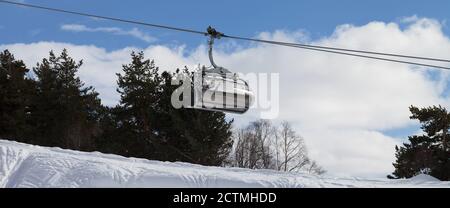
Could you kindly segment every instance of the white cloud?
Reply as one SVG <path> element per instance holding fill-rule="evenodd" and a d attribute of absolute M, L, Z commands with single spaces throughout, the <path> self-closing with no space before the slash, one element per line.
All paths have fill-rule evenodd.
<path fill-rule="evenodd" d="M 404 17 L 400 19 L 400 22 L 403 23 L 413 23 L 420 19 L 417 15 L 413 15 L 413 16 Z"/>
<path fill-rule="evenodd" d="M 117 35 L 124 35 L 131 36 L 146 42 L 149 43 L 156 41 L 156 38 L 153 37 L 143 32 L 137 28 L 134 28 L 130 30 L 124 30 L 120 28 L 116 27 L 98 27 L 94 28 L 88 27 L 84 25 L 78 24 L 65 24 L 61 26 L 61 30 L 67 31 L 78 32 L 100 32 L 109 33 Z"/>
<path fill-rule="evenodd" d="M 280 72 L 281 106 L 278 120 L 287 120 L 292 122 L 300 134 L 304 136 L 312 156 L 332 174 L 366 176 L 384 176 L 394 170 L 391 164 L 394 160 L 394 147 L 401 140 L 382 134 L 384 130 L 403 128 L 413 123 L 409 118 L 408 105 L 424 106 L 439 104 L 448 107 L 448 97 L 442 97 L 449 75 L 447 71 L 437 71 L 437 77 L 431 77 L 428 70 L 400 64 L 384 62 L 269 45 L 251 45 L 251 47 L 238 47 L 232 52 L 217 51 L 215 60 L 218 64 L 238 72 Z M 435 57 L 450 57 L 450 40 L 441 30 L 441 23 L 431 19 L 417 18 L 402 29 L 395 23 L 372 22 L 362 26 L 344 25 L 338 26 L 331 36 L 306 42 L 312 44 L 321 45 Z M 50 42 L 28 44 L 0 45 L 0 48 L 9 48 L 17 57 L 22 59 L 30 66 L 46 56 L 51 49 L 59 52 L 64 48 L 68 48 L 71 56 L 77 59 L 84 59 L 85 64 L 79 74 L 85 82 L 96 87 L 105 103 L 112 105 L 119 99 L 115 91 L 115 73 L 120 72 L 122 64 L 129 62 L 129 53 L 136 48 L 127 48 L 111 51 L 92 46 Z M 148 58 L 154 58 L 157 64 L 164 70 L 209 63 L 205 46 L 199 46 L 195 51 L 185 52 L 183 46 L 172 48 L 159 45 L 153 45 L 143 50 Z M 310 40 L 299 32 L 276 31 L 272 33 L 261 33 L 260 37 L 273 40 L 285 41 Z M 241 124 L 258 116 L 258 109 L 254 109 L 244 116 L 236 116 L 236 123 Z M 93 30 L 82 26 L 72 25 L 71 30 Z M 93 29 L 108 32 L 117 29 Z"/>
<path fill-rule="evenodd" d="M 331 129 L 326 128 L 308 129 L 299 128 L 306 140 L 306 144 L 310 150 L 311 156 L 319 161 L 319 163 L 328 169 L 331 174 L 346 176 L 384 177 L 393 171 L 392 164 L 394 161 L 394 146 L 400 144 L 397 139 L 384 135 L 380 132 L 353 128 Z"/>

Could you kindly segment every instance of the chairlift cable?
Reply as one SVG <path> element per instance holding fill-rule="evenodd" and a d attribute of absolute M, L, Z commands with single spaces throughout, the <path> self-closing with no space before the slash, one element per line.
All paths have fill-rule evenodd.
<path fill-rule="evenodd" d="M 113 17 L 104 16 L 86 13 L 66 10 L 55 8 L 47 7 L 36 5 L 29 4 L 25 3 L 15 2 L 4 0 L 0 0 L 0 3 L 10 4 L 31 8 L 39 9 L 56 12 L 62 13 L 66 13 L 76 15 L 88 17 L 108 20 L 127 23 L 140 25 L 159 28 L 167 29 L 172 30 L 183 32 L 195 33 L 197 34 L 206 35 L 207 33 L 202 31 L 198 31 L 189 29 L 175 27 L 157 24 L 148 23 L 134 20 L 130 20 Z"/>
<path fill-rule="evenodd" d="M 358 53 L 362 53 L 383 56 L 388 56 L 412 59 L 418 59 L 431 61 L 450 62 L 450 60 L 446 59 L 433 58 L 398 54 L 369 51 L 334 47 L 329 47 L 296 43 L 292 43 L 249 38 L 236 36 L 226 35 L 222 33 L 218 33 L 218 36 L 213 38 L 223 37 L 233 39 L 251 41 L 282 46 L 304 49 L 337 54 L 372 59 L 406 64 L 450 70 L 450 67 L 440 66 L 416 62 L 393 59 L 357 54 Z M 183 32 L 198 34 L 208 36 L 206 35 L 212 36 L 209 32 L 205 32 L 201 31 L 164 25 L 148 23 L 140 21 L 123 19 L 119 18 L 98 15 L 80 12 L 66 10 L 55 8 L 47 7 L 25 3 L 4 0 L 0 0 L 0 3 L 2 3 L 25 7 L 70 14 L 95 18 L 140 25 L 165 29 Z"/>
<path fill-rule="evenodd" d="M 363 58 L 378 60 L 392 62 L 398 63 L 407 64 L 425 67 L 437 68 L 441 69 L 450 70 L 450 67 L 448 67 L 433 65 L 422 63 L 412 62 L 394 59 L 385 58 L 381 57 L 377 57 L 364 55 L 352 53 L 338 51 L 328 50 L 324 49 L 301 46 L 286 44 L 277 44 L 277 45 L 290 47 L 299 48 L 307 50 L 319 51 L 324 52 L 337 54 L 351 56 Z"/>
<path fill-rule="evenodd" d="M 315 48 L 331 50 L 344 51 L 348 52 L 363 53 L 376 55 L 389 56 L 414 59 L 419 59 L 431 61 L 446 62 L 450 62 L 450 60 L 448 59 L 443 59 L 424 57 L 407 55 L 388 53 L 376 52 L 372 51 L 360 50 L 349 49 L 345 48 L 331 47 L 312 45 L 308 44 L 292 43 L 277 41 L 264 40 L 258 39 L 241 37 L 235 36 L 224 35 L 221 37 L 224 37 L 234 39 L 250 41 L 272 44 L 290 46 L 298 46 L 311 48 Z"/>

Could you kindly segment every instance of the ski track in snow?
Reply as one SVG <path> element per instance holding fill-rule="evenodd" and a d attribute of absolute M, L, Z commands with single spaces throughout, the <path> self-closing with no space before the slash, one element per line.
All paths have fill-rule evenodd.
<path fill-rule="evenodd" d="M 133 158 L 127 158 L 120 156 L 95 152 L 91 153 L 35 146 L 11 141 L 0 140 L 0 187 L 109 187 L 220 187 L 224 188 L 235 187 L 260 187 L 271 188 L 275 187 L 288 188 L 331 187 L 439 187 L 450 188 L 450 182 L 441 182 L 429 176 L 423 175 L 410 179 L 391 180 L 385 179 L 339 178 L 334 178 L 330 176 L 318 176 L 305 173 L 286 173 L 270 170 L 253 170 L 238 168 L 211 167 L 179 162 L 164 162 Z"/>

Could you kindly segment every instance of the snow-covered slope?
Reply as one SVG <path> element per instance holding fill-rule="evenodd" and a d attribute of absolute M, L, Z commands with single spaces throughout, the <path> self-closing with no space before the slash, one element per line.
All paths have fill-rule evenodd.
<path fill-rule="evenodd" d="M 356 178 L 337 178 L 317 176 L 299 173 L 285 173 L 267 170 L 252 170 L 235 168 L 208 167 L 184 163 L 177 163 L 153 161 L 98 153 L 89 153 L 53 148 L 48 148 L 23 144 L 15 142 L 0 140 L 0 187 L 295 187 L 422 187 L 450 187 L 450 182 L 441 182 L 429 176 L 420 176 L 407 180 L 368 180 Z"/>

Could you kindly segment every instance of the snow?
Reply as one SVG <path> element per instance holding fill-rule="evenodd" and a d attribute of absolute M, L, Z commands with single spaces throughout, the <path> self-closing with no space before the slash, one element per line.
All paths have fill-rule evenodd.
<path fill-rule="evenodd" d="M 450 187 L 450 182 L 442 182 L 430 176 L 424 175 L 419 175 L 410 179 L 391 180 L 385 179 L 337 178 L 329 176 L 318 176 L 305 173 L 287 173 L 268 170 L 253 170 L 238 168 L 210 167 L 178 162 L 164 162 L 133 158 L 127 158 L 120 156 L 95 152 L 91 153 L 36 146 L 4 140 L 0 140 L 0 187 L 223 187 L 288 187 L 292 188 L 313 187 L 446 187 Z"/>
<path fill-rule="evenodd" d="M 432 176 L 425 174 L 420 174 L 411 178 L 410 179 L 411 181 L 420 182 L 439 182 L 440 180 Z"/>

